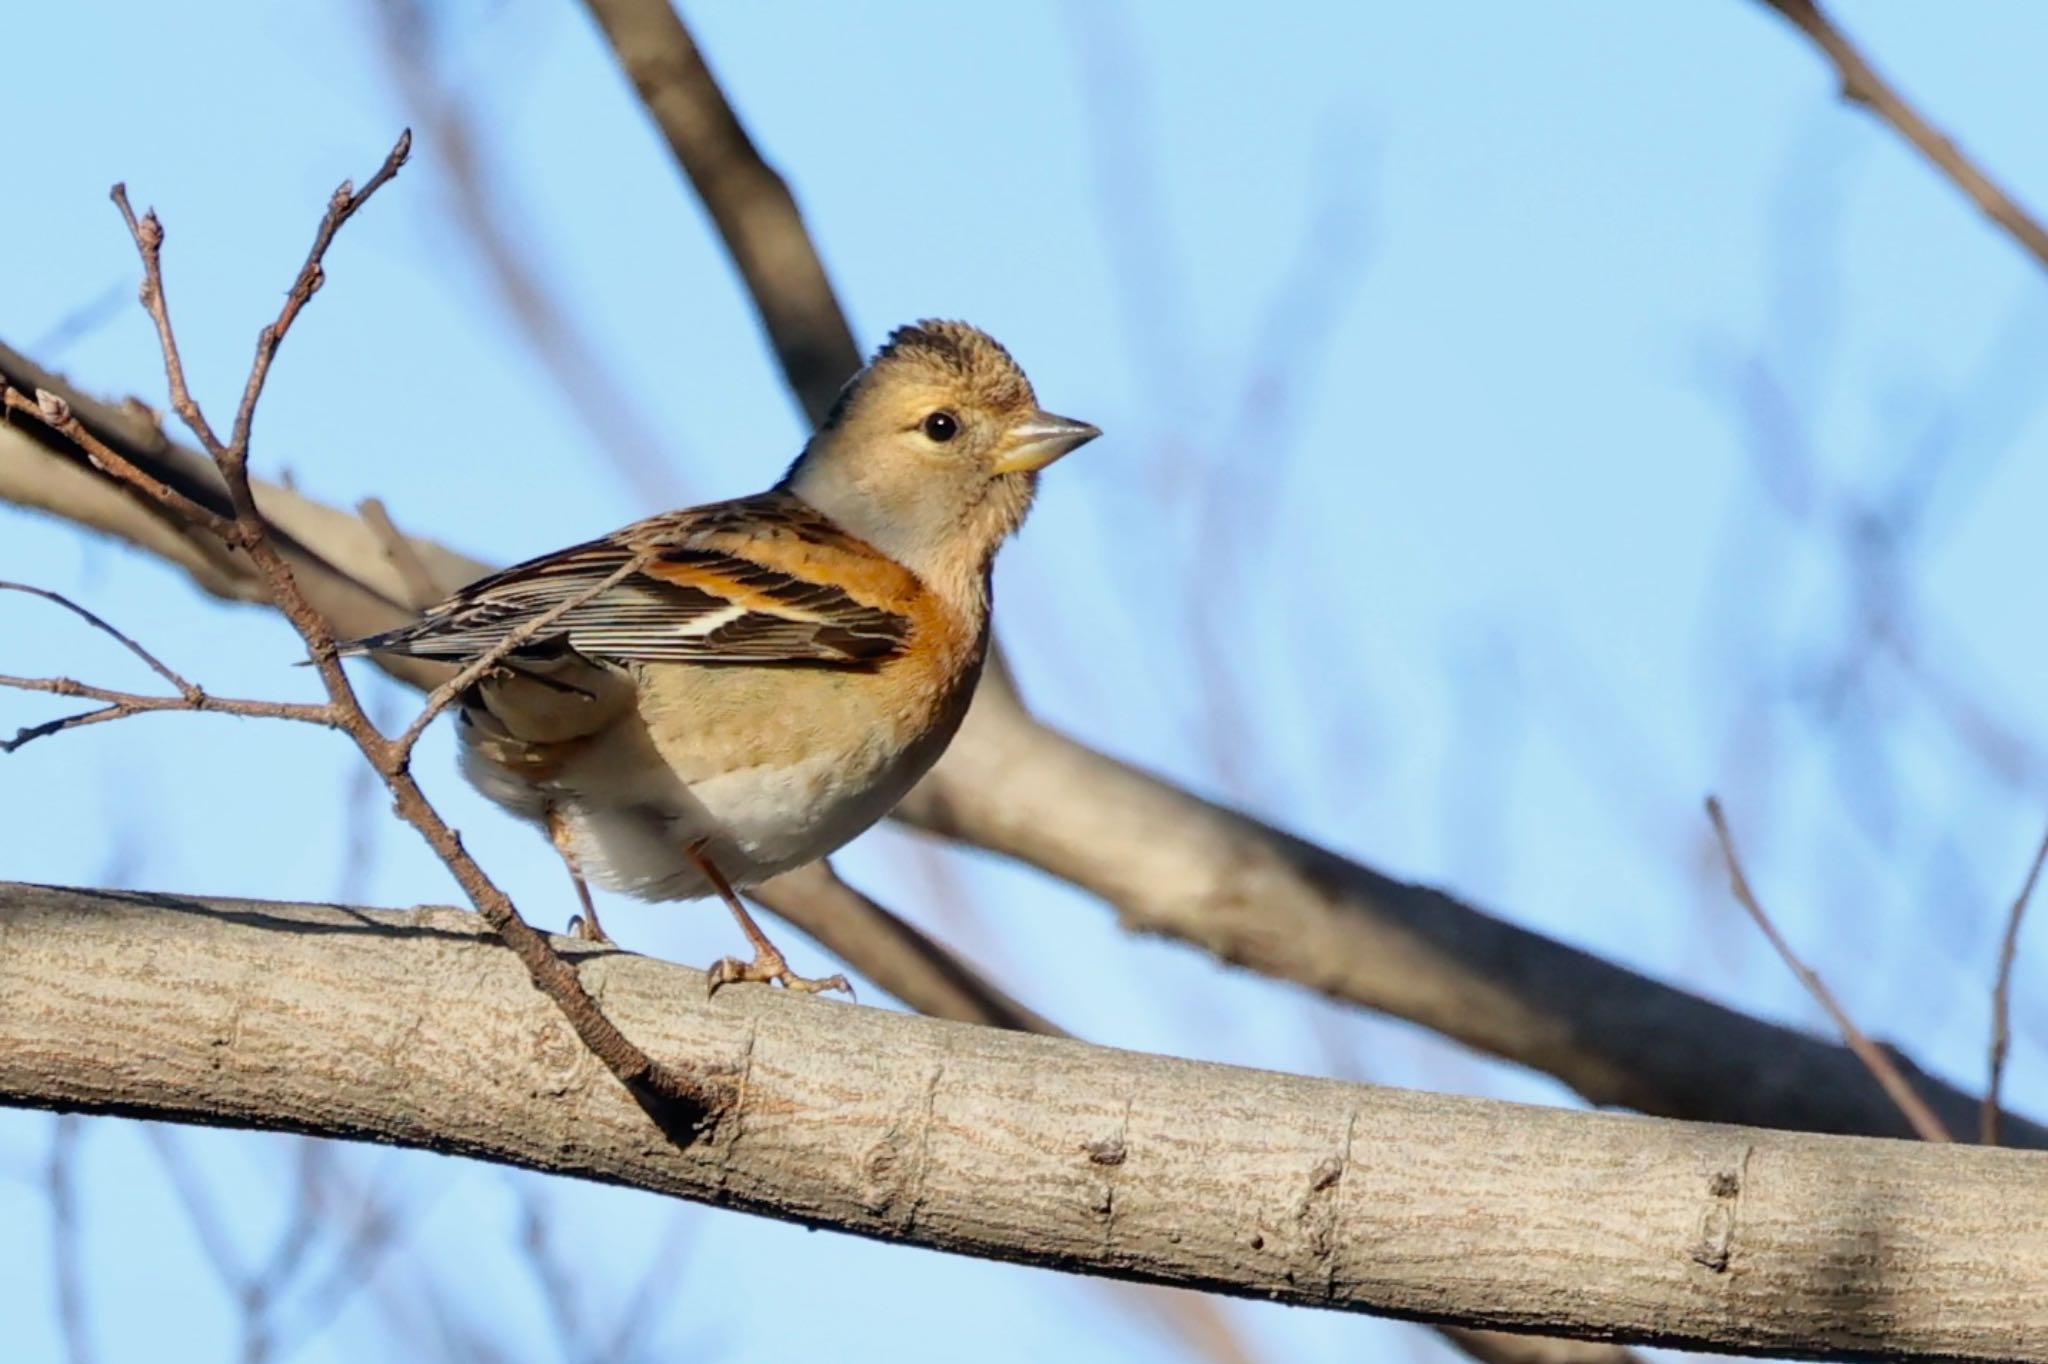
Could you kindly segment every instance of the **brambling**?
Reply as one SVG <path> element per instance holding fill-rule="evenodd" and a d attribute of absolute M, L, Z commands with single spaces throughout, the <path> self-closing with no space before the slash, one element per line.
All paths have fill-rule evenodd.
<path fill-rule="evenodd" d="M 343 646 L 467 664 L 537 617 L 585 595 L 474 685 L 457 703 L 463 771 L 491 800 L 545 828 L 567 864 L 582 904 L 585 935 L 605 940 L 584 878 L 652 901 L 720 896 L 754 946 L 753 959 L 718 961 L 710 985 L 759 980 L 805 990 L 847 986 L 844 977 L 800 978 L 755 923 L 735 892 L 832 852 L 880 819 L 935 762 L 961 723 L 988 650 L 991 566 L 998 547 L 1026 518 L 1041 469 L 1099 435 L 1097 427 L 1040 410 L 1027 377 L 997 341 L 963 322 L 925 321 L 898 329 L 853 380 L 778 485 L 758 495 L 663 514 L 478 580 L 400 628 Z"/>

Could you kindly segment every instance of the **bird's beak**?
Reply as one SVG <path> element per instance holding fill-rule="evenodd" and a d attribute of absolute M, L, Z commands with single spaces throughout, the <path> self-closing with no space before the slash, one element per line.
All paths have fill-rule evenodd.
<path fill-rule="evenodd" d="M 996 472 L 1002 474 L 1037 471 L 1100 435 L 1100 429 L 1091 424 L 1039 411 L 1009 429 L 1007 446 L 998 457 L 994 466 Z"/>

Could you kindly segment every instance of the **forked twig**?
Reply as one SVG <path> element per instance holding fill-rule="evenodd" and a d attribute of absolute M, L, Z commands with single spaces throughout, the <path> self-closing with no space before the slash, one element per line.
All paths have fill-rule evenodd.
<path fill-rule="evenodd" d="M 114 639 L 188 699 L 203 695 L 199 688 L 160 660 L 143 646 L 96 614 L 59 593 L 30 585 L 0 579 L 0 590 L 18 592 L 47 600 L 77 615 L 96 628 Z"/>
<path fill-rule="evenodd" d="M 1980 1139 L 1983 1145 L 1999 1146 L 2001 1138 L 2001 1088 L 2010 1046 L 2011 981 L 2016 962 L 2021 925 L 2048 857 L 2048 831 L 2043 832 L 2021 887 L 2008 912 L 1999 955 L 1992 1000 L 1992 1034 L 1989 1056 L 1989 1075 L 1986 1093 L 1980 1108 Z"/>
<path fill-rule="evenodd" d="M 228 714 L 251 718 L 284 719 L 343 729 L 340 713 L 330 705 L 215 697 L 199 688 L 174 696 L 155 696 L 87 684 L 68 677 L 30 677 L 0 674 L 0 686 L 18 690 L 103 702 L 102 707 L 21 728 L 12 739 L 0 740 L 0 753 L 12 753 L 32 741 L 57 733 L 145 713 L 169 711 Z"/>
<path fill-rule="evenodd" d="M 1756 896 L 1744 870 L 1720 802 L 1710 795 L 1705 802 L 1730 879 L 1732 893 L 1763 933 L 1776 952 L 1835 1023 L 1846 1044 L 1872 1074 L 1921 1139 L 1932 1142 L 1953 1142 L 1953 1135 L 1914 1090 L 1887 1054 L 1864 1034 L 1817 973 L 1807 966 L 1798 956 Z"/>
<path fill-rule="evenodd" d="M 160 696 L 97 686 L 66 677 L 30 677 L 0 674 L 0 685 L 11 689 L 103 702 L 101 707 L 21 728 L 12 739 L 0 740 L 0 753 L 12 753 L 38 738 L 144 713 L 168 711 L 219 713 L 256 718 L 279 718 L 339 728 L 339 716 L 332 705 L 222 698 L 211 695 L 163 662 L 149 650 L 93 612 L 58 592 L 0 579 L 0 590 L 22 593 L 49 601 L 82 618 L 91 626 L 115 640 L 174 688 L 177 695 Z"/>
<path fill-rule="evenodd" d="M 336 189 L 316 231 L 316 235 L 277 319 L 259 332 L 256 351 L 237 411 L 228 450 L 239 471 L 245 469 L 254 415 L 277 350 L 302 308 L 325 281 L 323 258 L 341 227 L 384 185 L 393 179 L 411 155 L 412 131 L 404 129 L 381 165 L 359 191 L 347 180 Z M 160 292 L 160 268 L 155 274 Z M 119 201 L 126 214 L 125 196 Z M 167 316 L 163 335 L 168 336 Z M 245 472 L 240 480 L 246 485 Z"/>
<path fill-rule="evenodd" d="M 366 713 L 339 662 L 328 622 L 307 600 L 254 499 L 247 466 L 254 419 L 276 351 L 300 312 L 325 280 L 324 258 L 340 228 L 401 168 L 411 147 L 408 130 L 360 190 L 345 182 L 332 196 L 304 262 L 276 318 L 262 329 L 229 437 L 224 442 L 190 390 L 167 303 L 161 261 L 164 228 L 153 210 L 137 216 L 120 184 L 111 191 L 143 264 L 142 303 L 155 325 L 173 408 L 208 452 L 223 480 L 234 515 L 228 518 L 191 502 L 90 437 L 49 394 L 34 403 L 10 389 L 7 405 L 32 407 L 40 419 L 73 439 L 97 465 L 143 495 L 204 527 L 246 554 L 274 603 L 298 631 L 327 692 L 327 705 L 297 706 L 284 703 L 223 703 L 165 669 L 115 631 L 180 690 L 175 700 L 89 687 L 66 678 L 0 680 L 29 689 L 105 700 L 105 708 L 53 724 L 49 732 L 160 709 L 226 709 L 322 723 L 345 731 L 384 780 L 398 813 L 439 855 L 473 903 L 587 1045 L 670 1134 L 685 1140 L 716 1112 L 731 1091 L 725 1077 L 659 1065 L 617 1030 L 586 991 L 572 968 L 463 848 L 460 838 L 429 804 L 410 771 L 410 755 L 421 730 L 461 689 L 452 683 L 436 690 L 428 711 L 396 741 L 386 737 Z M 480 662 L 475 675 L 502 660 L 502 654 Z M 63 603 L 99 624 L 91 612 Z"/>

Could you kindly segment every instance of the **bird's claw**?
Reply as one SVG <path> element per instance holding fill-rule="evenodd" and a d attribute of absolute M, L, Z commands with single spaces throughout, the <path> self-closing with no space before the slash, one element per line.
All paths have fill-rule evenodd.
<path fill-rule="evenodd" d="M 616 945 L 599 923 L 594 913 L 587 915 L 579 913 L 571 916 L 566 928 L 567 935 L 589 943 L 607 947 L 615 947 Z"/>
<path fill-rule="evenodd" d="M 713 995 L 725 985 L 740 983 L 778 984 L 786 989 L 807 993 L 818 993 L 829 990 L 839 990 L 854 999 L 855 991 L 843 973 L 814 979 L 793 974 L 780 952 L 759 953 L 753 960 L 745 962 L 730 956 L 721 959 L 709 969 L 707 996 Z"/>

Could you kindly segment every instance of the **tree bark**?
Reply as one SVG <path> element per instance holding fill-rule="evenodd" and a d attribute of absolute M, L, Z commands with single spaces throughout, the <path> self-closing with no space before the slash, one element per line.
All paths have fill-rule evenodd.
<path fill-rule="evenodd" d="M 672 1144 L 580 1044 L 475 916 L 445 908 L 397 912 L 0 885 L 0 1102 L 398 1143 L 636 1187 L 870 1237 L 1062 1269 L 1469 1326 L 1765 1354 L 2004 1361 L 2048 1361 L 2048 1155 L 1741 1129 L 1372 1088 L 1157 1057 L 746 988 L 706 998 L 700 972 L 564 942 L 609 1014 L 654 1057 L 731 1072 L 738 1095 L 693 1145 Z"/>

